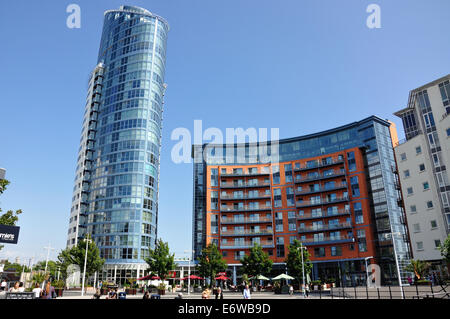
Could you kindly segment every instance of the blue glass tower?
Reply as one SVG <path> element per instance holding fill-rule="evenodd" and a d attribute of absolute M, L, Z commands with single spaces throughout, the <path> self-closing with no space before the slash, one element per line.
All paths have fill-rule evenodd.
<path fill-rule="evenodd" d="M 85 111 L 79 152 L 67 245 L 73 246 L 88 233 L 92 236 L 106 262 L 103 272 L 98 275 L 100 279 L 124 283 L 126 279 L 140 277 L 146 267 L 145 259 L 148 255 L 148 248 L 154 248 L 157 232 L 159 168 L 163 104 L 163 99 L 166 86 L 164 82 L 166 45 L 169 28 L 168 23 L 162 18 L 142 8 L 122 5 L 118 10 L 109 10 L 105 12 L 103 28 L 97 64 L 89 79 L 89 89 Z"/>

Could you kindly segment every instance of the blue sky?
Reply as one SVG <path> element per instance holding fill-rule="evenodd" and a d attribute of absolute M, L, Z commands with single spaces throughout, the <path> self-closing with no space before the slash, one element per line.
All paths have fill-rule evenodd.
<path fill-rule="evenodd" d="M 445 0 L 369 0 L 304 0 L 229 0 L 81 1 L 31 1 L 15 0 L 3 3 L 0 15 L 0 35 L 2 39 L 0 54 L 0 85 L 1 91 L 0 114 L 0 167 L 7 168 L 7 178 L 13 182 L 8 191 L 1 197 L 0 206 L 3 210 L 23 208 L 24 213 L 20 218 L 21 232 L 18 245 L 7 245 L 0 253 L 0 257 L 20 257 L 27 263 L 29 258 L 45 259 L 45 247 L 49 242 L 56 248 L 51 257 L 65 246 L 75 167 L 85 101 L 88 74 L 96 62 L 104 11 L 125 4 L 141 6 L 167 19 L 171 27 L 168 40 L 166 78 L 168 85 L 165 102 L 160 181 L 159 234 L 177 254 L 191 248 L 192 180 L 192 164 L 174 164 L 169 155 L 176 142 L 170 140 L 171 131 L 180 126 L 193 130 L 194 119 L 203 119 L 203 127 L 234 128 L 279 128 L 281 138 L 303 135 L 342 125 L 374 114 L 394 121 L 401 130 L 401 124 L 391 113 L 405 106 L 409 91 L 450 72 L 448 29 L 449 1 Z M 371 2 L 381 6 L 381 29 L 369 29 L 366 25 L 366 8 Z M 66 6 L 76 2 L 81 8 L 81 29 L 66 28 Z"/>

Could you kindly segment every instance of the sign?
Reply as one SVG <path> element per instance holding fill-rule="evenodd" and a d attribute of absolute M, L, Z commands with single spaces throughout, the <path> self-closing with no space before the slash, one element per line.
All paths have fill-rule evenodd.
<path fill-rule="evenodd" d="M 0 243 L 15 244 L 17 244 L 18 240 L 20 227 L 14 226 L 0 225 Z"/>

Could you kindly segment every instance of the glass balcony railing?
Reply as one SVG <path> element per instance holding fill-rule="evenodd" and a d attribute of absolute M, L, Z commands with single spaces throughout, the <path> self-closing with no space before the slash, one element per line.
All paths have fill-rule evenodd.
<path fill-rule="evenodd" d="M 348 210 L 344 209 L 341 210 L 325 211 L 318 213 L 306 213 L 302 215 L 299 214 L 297 218 L 299 220 L 314 219 L 332 217 L 347 215 L 351 215 L 351 210 L 347 209 Z"/>
<path fill-rule="evenodd" d="M 340 189 L 347 188 L 347 183 L 335 183 L 334 185 L 330 186 L 323 186 L 312 188 L 302 189 L 301 191 L 297 190 L 295 192 L 296 195 L 301 195 L 314 193 L 331 191 Z"/>
<path fill-rule="evenodd" d="M 269 171 L 265 172 L 264 171 L 256 172 L 247 172 L 241 171 L 243 172 L 235 172 L 225 173 L 221 173 L 220 176 L 225 177 L 230 177 L 247 176 L 255 176 L 270 175 L 270 173 Z"/>
<path fill-rule="evenodd" d="M 224 232 L 220 232 L 220 236 L 252 236 L 267 235 L 271 235 L 273 234 L 273 230 L 266 230 L 268 229 L 260 230 L 255 230 L 245 229 L 247 230 L 230 231 Z"/>
<path fill-rule="evenodd" d="M 244 188 L 249 187 L 247 188 L 254 187 L 268 187 L 270 186 L 270 182 L 260 181 L 256 182 L 247 182 L 235 183 L 221 182 L 220 185 L 221 188 Z"/>
<path fill-rule="evenodd" d="M 353 242 L 355 241 L 353 236 L 342 235 L 340 236 L 320 237 L 303 239 L 299 240 L 305 245 L 319 245 L 323 244 L 327 242 L 335 243 L 342 242 Z"/>
<path fill-rule="evenodd" d="M 344 222 L 346 223 L 340 223 L 319 225 L 300 227 L 298 229 L 298 233 L 314 232 L 327 231 L 331 231 L 339 229 L 343 229 L 352 228 L 352 224 L 348 222 Z"/>
<path fill-rule="evenodd" d="M 318 161 L 306 163 L 305 164 L 298 167 L 298 166 L 294 168 L 294 171 L 300 171 L 314 169 L 320 168 L 343 163 L 344 162 L 344 158 L 337 157 L 335 158 L 329 159 L 325 161 Z"/>
<path fill-rule="evenodd" d="M 234 241 L 226 242 L 222 241 L 221 243 L 220 241 L 220 248 L 223 249 L 230 248 L 228 249 L 245 248 L 249 248 L 253 247 L 255 243 L 263 247 L 274 247 L 274 242 L 272 241 L 259 241 L 252 242 L 254 241 L 250 241 L 232 242 Z"/>
<path fill-rule="evenodd" d="M 344 175 L 346 173 L 344 169 L 340 169 L 342 170 L 334 170 L 333 172 L 325 173 L 321 173 L 323 174 L 318 173 L 313 175 L 307 176 L 296 175 L 295 182 L 296 183 L 301 183 L 308 182 L 316 180 L 320 180 L 325 179 L 337 177 Z"/>
<path fill-rule="evenodd" d="M 237 200 L 252 199 L 267 198 L 271 198 L 271 194 L 259 193 L 260 194 L 253 195 L 245 194 L 241 196 L 232 194 L 222 195 L 220 195 L 220 200 Z"/>
<path fill-rule="evenodd" d="M 224 224 L 233 224 L 252 223 L 270 223 L 272 222 L 272 218 L 263 217 L 255 218 L 223 218 L 225 217 L 221 218 L 221 223 Z"/>
<path fill-rule="evenodd" d="M 261 205 L 257 206 L 249 206 L 245 205 L 241 207 L 221 207 L 220 210 L 222 212 L 230 212 L 249 211 L 254 211 L 267 210 L 271 210 L 272 208 L 272 206 Z"/>
<path fill-rule="evenodd" d="M 322 198 L 311 201 L 298 201 L 296 204 L 297 207 L 319 206 L 324 205 L 333 204 L 341 202 L 344 202 L 349 200 L 348 196 L 340 196 L 342 197 L 330 198 Z"/>

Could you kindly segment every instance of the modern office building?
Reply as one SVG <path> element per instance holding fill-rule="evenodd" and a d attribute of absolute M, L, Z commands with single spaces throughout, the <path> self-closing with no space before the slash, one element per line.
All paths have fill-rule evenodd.
<path fill-rule="evenodd" d="M 450 74 L 432 82 L 410 91 L 407 107 L 395 113 L 403 122 L 405 137 L 395 148 L 395 152 L 411 240 L 412 252 L 415 259 L 430 261 L 436 271 L 442 271 L 442 257 L 438 248 L 448 235 L 450 231 L 450 188 L 448 168 L 450 167 L 450 115 Z"/>
<path fill-rule="evenodd" d="M 0 168 L 0 180 L 5 179 L 6 177 L 6 169 L 2 168 Z"/>
<path fill-rule="evenodd" d="M 67 243 L 67 247 L 71 247 L 88 234 L 93 238 L 106 262 L 103 272 L 99 275 L 100 279 L 120 282 L 124 282 L 126 277 L 139 277 L 143 272 L 149 247 L 154 247 L 157 232 L 159 168 L 163 105 L 163 99 L 166 86 L 164 82 L 166 44 L 169 27 L 164 19 L 142 8 L 130 6 L 122 6 L 117 10 L 109 10 L 105 12 L 103 29 L 97 63 L 90 76 L 78 156 Z"/>
<path fill-rule="evenodd" d="M 194 256 L 198 258 L 203 247 L 214 242 L 223 254 L 235 282 L 239 274 L 240 260 L 254 244 L 258 242 L 274 262 L 274 273 L 284 272 L 289 245 L 296 238 L 308 248 L 313 264 L 312 279 L 336 279 L 338 285 L 366 285 L 366 263 L 375 263 L 380 266 L 382 284 L 398 284 L 399 274 L 404 285 L 408 275 L 404 270 L 410 259 L 410 250 L 400 194 L 396 187 L 396 166 L 392 144 L 397 141 L 394 124 L 373 116 L 357 122 L 315 134 L 280 140 L 278 150 L 279 162 L 262 163 L 260 153 L 255 157 L 250 144 L 209 145 L 193 145 L 194 171 L 193 241 Z M 243 149 L 244 160 L 237 158 L 238 149 Z"/>

